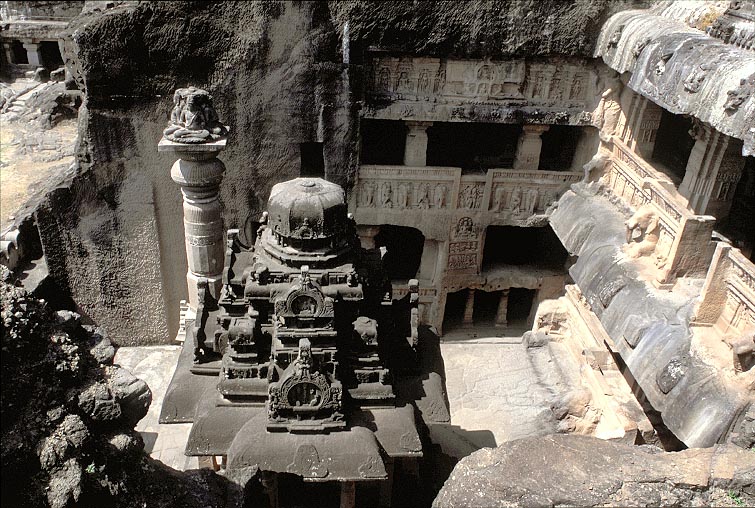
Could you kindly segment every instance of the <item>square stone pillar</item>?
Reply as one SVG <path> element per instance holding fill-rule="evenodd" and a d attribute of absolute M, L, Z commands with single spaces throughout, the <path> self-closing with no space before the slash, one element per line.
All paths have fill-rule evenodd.
<path fill-rule="evenodd" d="M 375 241 L 375 237 L 380 231 L 380 226 L 369 226 L 357 225 L 357 233 L 360 240 L 361 247 L 368 250 L 376 248 Z"/>
<path fill-rule="evenodd" d="M 549 129 L 549 125 L 524 125 L 522 133 L 519 138 L 513 168 L 519 170 L 536 170 L 538 169 L 542 145 L 541 135 Z"/>
<path fill-rule="evenodd" d="M 744 165 L 744 159 L 741 155 L 741 142 L 723 134 L 706 124 L 701 123 L 692 130 L 695 142 L 686 167 L 684 178 L 678 189 L 681 194 L 688 199 L 689 205 L 696 214 L 713 215 L 720 219 L 728 215 L 736 186 L 741 176 Z"/>
<path fill-rule="evenodd" d="M 508 303 L 509 289 L 502 290 L 502 292 L 496 314 L 494 326 L 498 328 L 507 328 L 507 313 Z"/>
<path fill-rule="evenodd" d="M 467 298 L 463 318 L 462 327 L 472 327 L 474 324 L 473 318 L 474 314 L 475 289 L 467 289 Z"/>
<path fill-rule="evenodd" d="M 23 43 L 23 46 L 27 52 L 28 64 L 34 67 L 38 67 L 42 65 L 42 61 L 38 43 Z"/>
<path fill-rule="evenodd" d="M 409 166 L 426 166 L 428 137 L 427 134 L 427 128 L 431 126 L 432 122 L 405 121 L 408 129 L 406 139 L 404 158 L 404 165 Z"/>
<path fill-rule="evenodd" d="M 640 97 L 639 106 L 632 112 L 634 116 L 630 118 L 631 138 L 628 146 L 634 151 L 647 160 L 651 159 L 654 148 L 656 136 L 660 123 L 662 112 L 662 108 L 653 102 L 643 97 Z"/>
<path fill-rule="evenodd" d="M 5 61 L 9 64 L 15 64 L 14 53 L 13 55 L 12 47 L 10 42 L 3 42 L 2 44 L 5 57 Z"/>
<path fill-rule="evenodd" d="M 207 279 L 209 292 L 217 299 L 220 295 L 225 249 L 222 210 L 218 197 L 220 184 L 226 167 L 217 157 L 226 144 L 226 139 L 214 142 L 189 144 L 173 142 L 163 138 L 158 145 L 158 152 L 173 152 L 178 158 L 171 168 L 171 178 L 180 185 L 183 198 L 185 244 L 188 264 L 187 280 L 189 305 L 195 312 L 198 304 L 198 282 L 201 277 Z"/>

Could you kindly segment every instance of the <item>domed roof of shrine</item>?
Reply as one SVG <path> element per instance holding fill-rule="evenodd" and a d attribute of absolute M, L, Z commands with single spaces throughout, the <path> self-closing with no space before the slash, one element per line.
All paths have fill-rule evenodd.
<path fill-rule="evenodd" d="M 273 185 L 268 203 L 268 225 L 275 233 L 285 237 L 305 240 L 330 238 L 343 231 L 347 218 L 344 190 L 338 185 L 319 178 L 298 178 Z"/>

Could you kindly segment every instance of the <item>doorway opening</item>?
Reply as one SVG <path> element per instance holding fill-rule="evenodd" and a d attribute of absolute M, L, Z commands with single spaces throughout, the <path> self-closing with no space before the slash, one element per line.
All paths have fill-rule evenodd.
<path fill-rule="evenodd" d="M 423 234 L 417 228 L 389 225 L 382 225 L 379 232 L 374 239 L 376 248 L 385 247 L 386 252 L 383 258 L 383 266 L 388 277 L 392 281 L 407 281 L 417 276 L 421 262 L 425 239 Z"/>
<path fill-rule="evenodd" d="M 508 329 L 520 329 L 524 330 L 529 329 L 532 324 L 529 317 L 532 315 L 533 305 L 537 290 L 524 288 L 510 288 L 508 298 L 507 315 Z"/>

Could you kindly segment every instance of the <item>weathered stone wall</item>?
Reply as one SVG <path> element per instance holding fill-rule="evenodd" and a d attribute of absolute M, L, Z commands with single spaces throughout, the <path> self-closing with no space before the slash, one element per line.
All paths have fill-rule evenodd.
<path fill-rule="evenodd" d="M 326 177 L 348 187 L 358 166 L 358 124 L 366 49 L 375 46 L 421 55 L 472 58 L 500 58 L 529 55 L 591 56 L 600 26 L 613 12 L 645 2 L 579 2 L 571 4 L 530 0 L 525 2 L 418 3 L 390 2 L 149 2 L 119 5 L 99 12 L 86 9 L 70 26 L 72 40 L 66 43 L 65 58 L 87 100 L 81 114 L 80 171 L 70 185 L 47 202 L 40 226 L 53 277 L 72 292 L 81 312 L 110 330 L 115 341 L 124 345 L 169 342 L 178 329 L 178 303 L 186 294 L 180 190 L 169 180 L 170 157 L 156 152 L 156 145 L 169 114 L 173 89 L 191 84 L 210 90 L 222 120 L 232 128 L 223 157 L 227 170 L 221 189 L 225 226 L 243 228 L 247 217 L 261 213 L 272 184 L 299 175 L 299 142 L 323 142 Z M 342 47 L 350 47 L 350 64 L 345 66 Z"/>

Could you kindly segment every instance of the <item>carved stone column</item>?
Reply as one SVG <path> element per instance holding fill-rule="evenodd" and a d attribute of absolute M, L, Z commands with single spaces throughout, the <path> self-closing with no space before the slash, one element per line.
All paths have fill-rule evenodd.
<path fill-rule="evenodd" d="M 467 298 L 463 318 L 462 326 L 467 327 L 472 327 L 474 324 L 473 318 L 474 314 L 475 289 L 467 289 Z"/>
<path fill-rule="evenodd" d="M 192 144 L 182 144 L 163 139 L 158 146 L 158 152 L 173 152 L 178 158 L 171 168 L 171 179 L 180 185 L 183 198 L 184 230 L 188 267 L 187 277 L 189 304 L 192 309 L 197 310 L 197 282 L 202 276 L 208 280 L 208 289 L 215 298 L 219 298 L 224 260 L 224 231 L 221 206 L 219 200 L 219 187 L 226 167 L 217 157 L 226 144 L 225 140 L 210 143 Z"/>
<path fill-rule="evenodd" d="M 406 139 L 404 158 L 404 165 L 409 166 L 426 166 L 428 137 L 427 134 L 427 128 L 431 126 L 433 122 L 405 121 L 408 129 Z"/>
<path fill-rule="evenodd" d="M 508 306 L 509 288 L 502 291 L 497 310 L 494 327 L 507 328 L 507 310 Z"/>
<path fill-rule="evenodd" d="M 189 306 L 196 311 L 198 303 L 198 283 L 201 278 L 207 279 L 207 289 L 216 300 L 220 297 L 225 248 L 224 241 L 224 231 L 221 206 L 218 197 L 225 166 L 216 156 L 226 147 L 225 136 L 229 130 L 220 123 L 212 103 L 212 96 L 206 91 L 190 87 L 176 90 L 173 98 L 174 106 L 169 126 L 164 130 L 163 137 L 158 145 L 158 152 L 172 152 L 177 158 L 171 169 L 171 178 L 182 187 L 185 242 L 188 265 L 187 279 Z"/>
<path fill-rule="evenodd" d="M 549 125 L 524 125 L 522 133 L 519 138 L 513 168 L 519 170 L 538 170 L 542 144 L 541 135 L 549 129 Z"/>
<path fill-rule="evenodd" d="M 39 43 L 26 42 L 22 44 L 27 53 L 28 63 L 31 66 L 37 67 L 41 66 L 41 56 L 39 52 Z"/>

